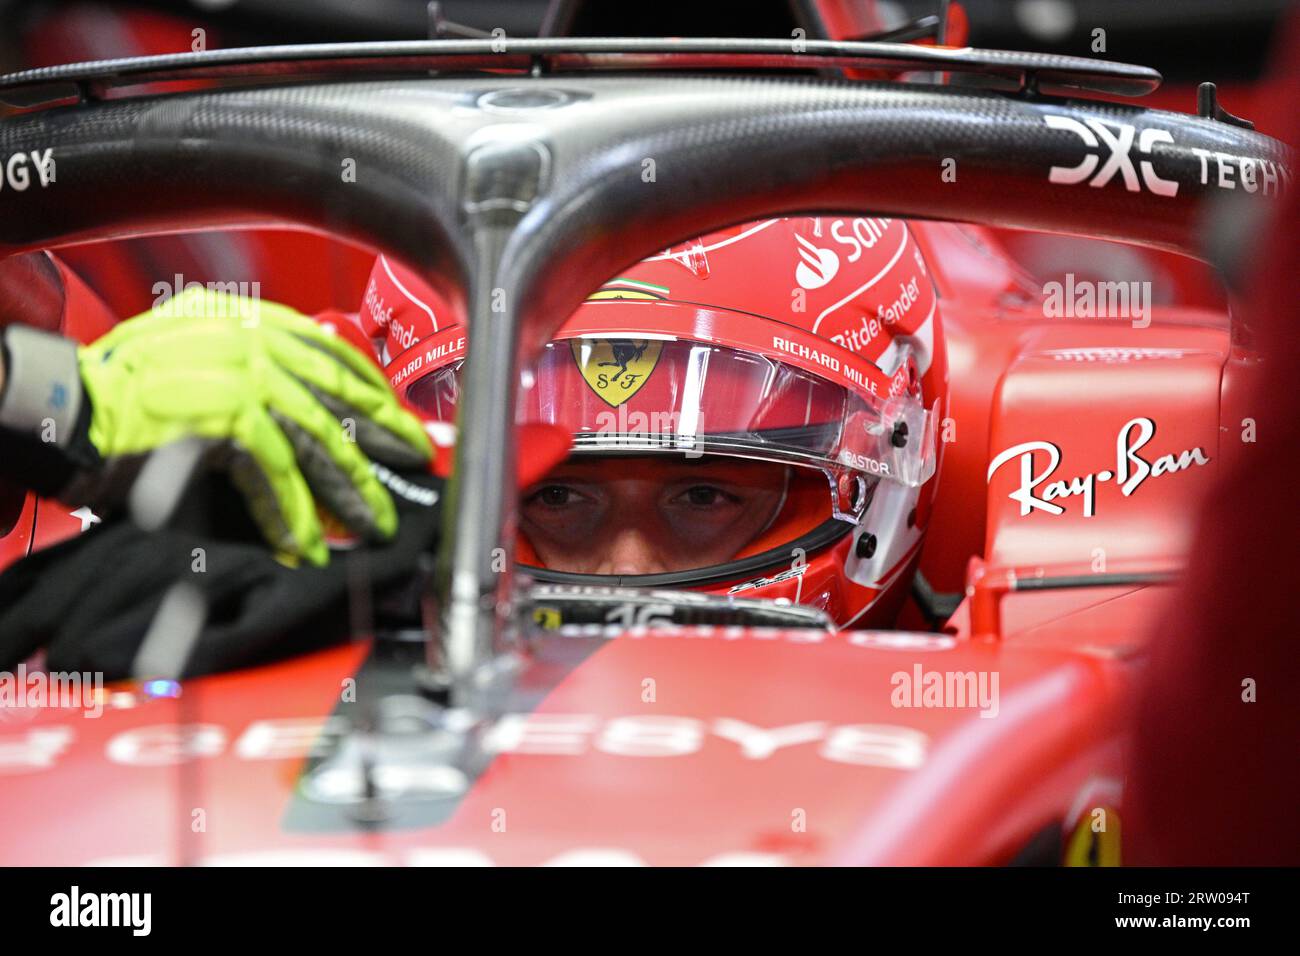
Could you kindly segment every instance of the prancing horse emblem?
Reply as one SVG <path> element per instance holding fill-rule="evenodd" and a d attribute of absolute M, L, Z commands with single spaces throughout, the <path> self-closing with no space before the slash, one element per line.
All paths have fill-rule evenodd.
<path fill-rule="evenodd" d="M 572 354 L 585 381 L 607 404 L 616 407 L 625 402 L 638 392 L 655 368 L 661 353 L 663 343 L 659 340 L 617 340 L 580 338 L 570 340 Z"/>

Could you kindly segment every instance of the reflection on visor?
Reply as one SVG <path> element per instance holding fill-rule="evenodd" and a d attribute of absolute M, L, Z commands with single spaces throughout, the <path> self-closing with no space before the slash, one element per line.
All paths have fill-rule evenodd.
<path fill-rule="evenodd" d="M 934 471 L 934 417 L 910 394 L 874 399 L 802 369 L 759 354 L 685 340 L 582 338 L 555 341 L 547 345 L 521 396 L 522 420 L 561 425 L 575 435 L 574 453 L 634 453 L 672 451 L 689 455 L 724 454 L 818 467 L 833 473 L 848 471 L 914 486 L 927 481 Z M 460 363 L 433 371 L 411 385 L 406 396 L 421 412 L 441 420 L 454 420 Z"/>
<path fill-rule="evenodd" d="M 463 360 L 458 360 L 451 364 L 436 369 L 411 383 L 406 392 L 406 400 L 424 415 L 439 421 L 454 424 L 459 397 L 459 383 Z"/>

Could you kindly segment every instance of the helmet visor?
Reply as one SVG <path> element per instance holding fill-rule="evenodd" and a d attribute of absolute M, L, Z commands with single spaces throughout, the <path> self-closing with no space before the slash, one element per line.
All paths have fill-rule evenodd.
<path fill-rule="evenodd" d="M 865 477 L 918 485 L 933 473 L 933 423 L 928 412 L 909 393 L 879 399 L 792 364 L 769 356 L 710 343 L 667 337 L 620 338 L 580 336 L 548 343 L 533 373 L 525 378 L 521 395 L 521 420 L 560 425 L 574 435 L 574 454 L 721 454 L 816 467 L 832 473 L 855 472 Z M 445 421 L 455 417 L 460 362 L 420 378 L 409 386 L 406 397 L 424 414 Z"/>

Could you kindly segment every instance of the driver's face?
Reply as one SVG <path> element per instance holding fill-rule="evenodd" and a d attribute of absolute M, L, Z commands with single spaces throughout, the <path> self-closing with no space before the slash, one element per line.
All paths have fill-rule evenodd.
<path fill-rule="evenodd" d="M 786 465 L 721 458 L 687 459 L 644 457 L 640 458 L 576 458 L 558 467 L 545 479 L 524 492 L 520 527 L 545 567 L 561 572 L 627 575 L 685 571 L 731 560 L 769 525 L 781 505 L 788 477 Z"/>

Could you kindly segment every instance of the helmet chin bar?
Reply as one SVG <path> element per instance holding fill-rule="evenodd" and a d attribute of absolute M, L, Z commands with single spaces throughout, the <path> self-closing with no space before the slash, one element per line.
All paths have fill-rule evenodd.
<path fill-rule="evenodd" d="M 799 552 L 809 554 L 833 544 L 854 529 L 854 524 L 837 518 L 830 518 L 795 540 L 756 555 L 690 570 L 638 575 L 610 575 L 564 572 L 528 565 L 518 566 L 536 581 L 559 584 L 621 587 L 689 588 L 721 583 L 761 573 L 777 566 L 789 564 L 793 555 Z"/>
<path fill-rule="evenodd" d="M 617 636 L 630 628 L 704 626 L 778 627 L 784 629 L 809 629 L 829 633 L 835 630 L 834 622 L 824 610 L 799 605 L 724 595 L 675 590 L 659 590 L 639 583 L 628 586 L 581 584 L 537 583 L 526 589 L 520 610 L 543 630 L 556 630 L 576 636 Z"/>

